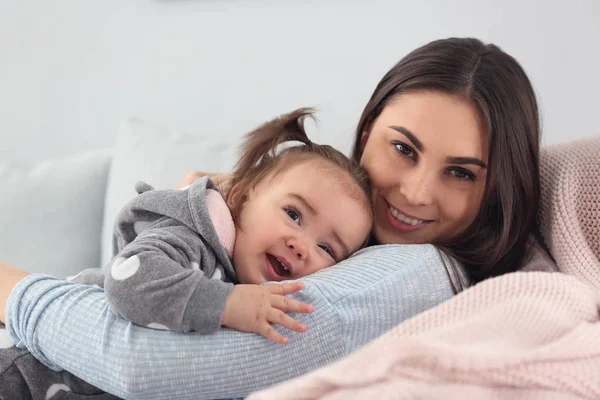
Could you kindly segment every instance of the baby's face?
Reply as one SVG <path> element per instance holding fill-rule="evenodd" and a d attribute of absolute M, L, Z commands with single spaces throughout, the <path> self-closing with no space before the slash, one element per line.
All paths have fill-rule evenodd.
<path fill-rule="evenodd" d="M 349 256 L 363 245 L 369 233 L 372 221 L 369 200 L 349 174 L 325 161 L 309 160 L 294 165 L 271 178 L 266 178 L 251 190 L 241 212 L 233 258 L 235 268 L 240 282 L 250 284 L 297 279 L 333 265 Z"/>

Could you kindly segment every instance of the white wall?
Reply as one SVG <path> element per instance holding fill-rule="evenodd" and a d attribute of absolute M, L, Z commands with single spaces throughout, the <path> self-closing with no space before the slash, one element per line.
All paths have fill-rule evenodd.
<path fill-rule="evenodd" d="M 348 150 L 351 134 L 362 109 L 378 80 L 403 54 L 431 40 L 451 36 L 473 36 L 496 43 L 515 56 L 529 73 L 539 95 L 543 113 L 545 144 L 600 134 L 597 122 L 600 86 L 600 0 L 573 0 L 568 3 L 519 0 L 339 1 L 334 0 L 272 1 L 244 0 L 96 0 L 28 1 L 0 0 L 0 158 L 26 161 L 69 154 L 80 150 L 111 147 L 120 121 L 131 114 L 191 133 L 225 135 L 234 139 L 266 119 L 299 106 L 315 105 L 321 108 L 319 137 Z"/>

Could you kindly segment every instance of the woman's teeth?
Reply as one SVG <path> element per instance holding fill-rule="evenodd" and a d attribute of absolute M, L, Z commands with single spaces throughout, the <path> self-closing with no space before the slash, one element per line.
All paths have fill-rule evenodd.
<path fill-rule="evenodd" d="M 425 220 L 415 219 L 409 217 L 401 213 L 396 209 L 394 207 L 390 206 L 389 208 L 392 215 L 397 219 L 407 224 L 414 226 L 425 222 Z"/>

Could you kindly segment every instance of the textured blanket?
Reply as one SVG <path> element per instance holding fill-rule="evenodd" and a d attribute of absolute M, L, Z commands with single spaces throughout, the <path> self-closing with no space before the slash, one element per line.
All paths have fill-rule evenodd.
<path fill-rule="evenodd" d="M 377 340 L 336 363 L 291 381 L 252 395 L 249 399 L 427 399 L 431 398 L 522 399 L 572 399 L 577 398 L 600 399 L 600 137 L 545 148 L 542 153 L 542 204 L 540 217 L 543 235 L 561 273 L 539 271 L 553 271 L 552 263 L 546 258 L 538 256 L 531 272 L 517 272 L 482 282 L 441 305 L 402 323 Z"/>

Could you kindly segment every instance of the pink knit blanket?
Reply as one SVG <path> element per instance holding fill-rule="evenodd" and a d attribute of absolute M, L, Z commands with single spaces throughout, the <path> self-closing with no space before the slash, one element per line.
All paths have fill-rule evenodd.
<path fill-rule="evenodd" d="M 545 148 L 542 153 L 542 206 L 540 212 L 542 231 L 561 273 L 552 272 L 553 266 L 547 258 L 537 258 L 533 272 L 518 272 L 485 281 L 465 291 L 439 306 L 402 323 L 375 341 L 341 360 L 314 372 L 250 396 L 251 400 L 266 399 L 506 399 L 600 399 L 600 137 Z"/>

